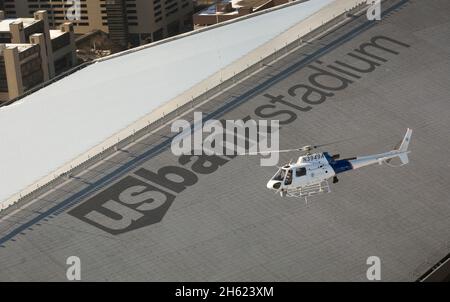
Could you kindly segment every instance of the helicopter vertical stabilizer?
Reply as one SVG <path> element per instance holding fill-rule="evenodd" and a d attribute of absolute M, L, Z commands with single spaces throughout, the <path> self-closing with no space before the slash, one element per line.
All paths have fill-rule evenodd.
<path fill-rule="evenodd" d="M 407 164 L 409 161 L 407 153 L 409 144 L 411 137 L 412 133 L 412 129 L 408 128 L 406 133 L 398 149 L 398 151 L 402 152 L 406 152 L 399 155 L 399 159 L 401 160 L 402 164 Z"/>

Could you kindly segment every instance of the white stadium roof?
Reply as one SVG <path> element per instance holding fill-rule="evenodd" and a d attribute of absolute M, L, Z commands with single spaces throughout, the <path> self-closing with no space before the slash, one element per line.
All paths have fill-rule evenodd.
<path fill-rule="evenodd" d="M 276 10 L 222 26 L 192 34 L 152 47 L 148 47 L 131 53 L 95 63 L 43 88 L 8 106 L 0 107 L 0 202 L 6 200 L 92 148 L 147 114 L 241 57 L 274 38 L 291 27 L 335 0 L 312 0 Z M 219 55 L 221 59 L 212 59 Z"/>

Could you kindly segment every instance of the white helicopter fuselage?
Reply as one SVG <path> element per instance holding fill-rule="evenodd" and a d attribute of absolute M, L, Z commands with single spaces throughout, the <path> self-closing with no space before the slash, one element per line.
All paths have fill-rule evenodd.
<path fill-rule="evenodd" d="M 326 155 L 323 153 L 317 153 L 299 157 L 297 162 L 293 164 L 289 164 L 282 167 L 267 184 L 268 189 L 280 189 L 300 187 L 316 184 L 335 176 L 336 174 L 332 167 L 328 161 Z"/>
<path fill-rule="evenodd" d="M 293 186 L 302 186 L 314 184 L 319 183 L 324 180 L 328 179 L 335 176 L 336 174 L 327 159 L 324 153 L 317 153 L 313 154 L 299 157 L 297 163 L 293 165 L 294 169 L 306 168 L 306 173 L 305 177 L 294 177 L 292 183 Z"/>

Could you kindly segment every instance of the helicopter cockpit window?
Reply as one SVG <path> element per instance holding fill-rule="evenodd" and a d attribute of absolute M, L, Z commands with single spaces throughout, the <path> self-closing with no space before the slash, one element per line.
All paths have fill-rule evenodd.
<path fill-rule="evenodd" d="M 280 181 L 284 180 L 286 174 L 286 170 L 282 169 L 280 169 L 274 177 L 273 179 L 276 180 Z"/>
<path fill-rule="evenodd" d="M 302 167 L 304 168 L 297 168 L 296 171 L 296 177 L 300 177 L 306 175 L 306 168 Z"/>

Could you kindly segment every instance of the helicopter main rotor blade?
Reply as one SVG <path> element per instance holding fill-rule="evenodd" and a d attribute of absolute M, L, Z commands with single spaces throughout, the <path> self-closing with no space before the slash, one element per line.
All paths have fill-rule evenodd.
<path fill-rule="evenodd" d="M 349 138 L 338 140 L 322 144 L 314 145 L 311 147 L 314 149 L 320 148 L 326 146 L 337 144 L 344 142 L 353 140 L 364 136 L 361 135 L 360 136 L 356 136 Z"/>
<path fill-rule="evenodd" d="M 275 153 L 297 152 L 306 152 L 326 146 L 332 145 L 344 142 L 353 140 L 358 137 L 351 137 L 353 138 L 349 138 L 335 141 L 323 144 L 313 145 L 307 145 L 299 148 L 291 149 L 275 150 L 271 150 L 255 152 L 252 152 L 240 154 L 237 155 L 261 155 Z"/>
<path fill-rule="evenodd" d="M 278 153 L 294 152 L 297 151 L 305 151 L 301 148 L 297 148 L 295 149 L 274 150 L 271 150 L 255 152 L 251 152 L 243 154 L 239 154 L 242 155 L 259 155 L 263 154 Z"/>

